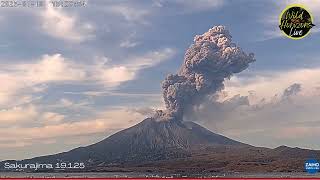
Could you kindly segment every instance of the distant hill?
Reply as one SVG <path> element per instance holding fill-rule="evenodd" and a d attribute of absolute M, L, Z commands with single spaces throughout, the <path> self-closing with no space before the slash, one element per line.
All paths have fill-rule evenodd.
<path fill-rule="evenodd" d="M 153 118 L 148 118 L 136 125 L 121 131 L 95 144 L 89 146 L 77 148 L 70 151 L 52 155 L 33 158 L 20 161 L 18 163 L 50 163 L 54 164 L 58 162 L 84 162 L 87 168 L 81 171 L 119 171 L 164 172 L 186 172 L 190 173 L 211 172 L 302 172 L 305 160 L 309 158 L 315 158 L 320 159 L 320 151 L 317 151 L 283 146 L 273 149 L 257 147 L 242 143 L 214 133 L 195 123 L 174 120 L 168 121 L 158 121 Z M 4 161 L 2 164 L 6 162 L 14 163 L 17 161 Z M 2 169 L 5 166 L 1 165 Z"/>

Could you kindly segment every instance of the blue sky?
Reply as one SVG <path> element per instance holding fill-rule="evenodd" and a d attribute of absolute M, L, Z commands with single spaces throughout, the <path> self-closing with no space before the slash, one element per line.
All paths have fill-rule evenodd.
<path fill-rule="evenodd" d="M 49 5 L 45 8 L 2 8 L 0 14 L 0 79 L 1 85 L 0 94 L 0 159 L 17 159 L 55 153 L 94 143 L 115 132 L 139 122 L 152 114 L 152 109 L 163 108 L 160 84 L 167 74 L 176 72 L 183 61 L 184 52 L 191 44 L 195 35 L 203 33 L 215 25 L 224 25 L 230 30 L 234 42 L 247 52 L 254 52 L 257 61 L 245 71 L 225 81 L 225 97 L 219 105 L 207 101 L 194 109 L 197 114 L 191 119 L 214 131 L 243 142 L 259 146 L 276 147 L 280 145 L 298 146 L 307 148 L 320 149 L 316 139 L 320 137 L 319 113 L 316 108 L 320 103 L 319 77 L 320 69 L 318 45 L 320 37 L 319 29 L 320 23 L 320 3 L 315 0 L 294 1 L 212 0 L 197 0 L 109 1 L 90 0 L 84 8 L 53 8 Z M 279 14 L 288 4 L 299 3 L 309 8 L 313 15 L 315 26 L 307 37 L 297 41 L 289 39 L 282 35 L 277 24 Z M 295 83 L 301 84 L 302 89 L 287 100 L 282 95 L 284 90 Z M 249 99 L 249 104 L 238 101 L 242 97 Z"/>

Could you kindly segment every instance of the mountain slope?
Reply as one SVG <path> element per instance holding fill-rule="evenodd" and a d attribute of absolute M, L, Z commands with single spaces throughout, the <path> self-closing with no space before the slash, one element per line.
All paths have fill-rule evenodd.
<path fill-rule="evenodd" d="M 124 163 L 162 160 L 172 158 L 185 157 L 190 156 L 191 151 L 192 151 L 209 146 L 230 145 L 237 146 L 249 146 L 225 137 L 214 133 L 193 122 L 169 121 L 161 121 L 159 122 L 152 118 L 148 118 L 136 125 L 115 134 L 95 144 L 85 147 L 77 148 L 68 152 L 47 156 L 35 158 L 26 161 L 48 162 L 57 161 L 61 160 L 66 161 L 86 161 L 92 163 Z"/>
<path fill-rule="evenodd" d="M 95 144 L 86 147 L 82 147 L 66 152 L 48 156 L 44 156 L 21 161 L 24 163 L 35 163 L 78 162 L 84 162 L 88 171 L 145 171 L 168 172 L 190 172 L 194 173 L 203 172 L 214 172 L 245 171 L 275 172 L 284 171 L 288 172 L 297 171 L 303 171 L 303 165 L 305 160 L 309 158 L 320 159 L 320 152 L 316 151 L 282 146 L 275 149 L 256 147 L 245 144 L 214 133 L 193 122 L 187 122 L 171 120 L 172 121 L 158 121 L 152 118 L 148 118 L 136 125 L 121 131 Z"/>

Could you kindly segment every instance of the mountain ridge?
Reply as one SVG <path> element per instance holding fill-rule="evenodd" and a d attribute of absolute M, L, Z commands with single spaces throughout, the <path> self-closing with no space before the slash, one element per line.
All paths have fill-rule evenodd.
<path fill-rule="evenodd" d="M 37 163 L 83 162 L 87 165 L 85 171 L 139 171 L 170 172 L 209 172 L 250 171 L 250 167 L 254 167 L 263 172 L 268 171 L 284 172 L 303 171 L 303 162 L 310 157 L 315 158 L 320 158 L 320 151 L 282 146 L 273 149 L 262 147 L 256 147 L 236 141 L 221 135 L 214 133 L 203 127 L 193 122 L 188 122 L 176 120 L 164 121 L 158 121 L 154 118 L 148 118 L 133 126 L 118 132 L 97 143 L 88 146 L 76 148 L 72 150 L 52 155 L 37 157 L 20 161 L 4 161 L 1 163 L 8 162 Z M 285 165 L 279 167 L 279 163 Z"/>

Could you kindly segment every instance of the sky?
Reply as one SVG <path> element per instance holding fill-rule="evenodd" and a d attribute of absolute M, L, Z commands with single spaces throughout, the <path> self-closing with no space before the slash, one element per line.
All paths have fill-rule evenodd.
<path fill-rule="evenodd" d="M 1 8 L 0 17 L 0 160 L 11 159 L 21 159 L 67 151 L 80 146 L 84 146 L 97 142 L 118 131 L 131 126 L 152 115 L 154 109 L 164 109 L 161 88 L 161 83 L 168 73 L 176 73 L 183 61 L 185 51 L 193 42 L 193 37 L 198 34 L 202 34 L 212 27 L 218 25 L 225 25 L 232 35 L 233 41 L 245 51 L 254 53 L 256 60 L 249 68 L 225 81 L 225 89 L 193 108 L 195 109 L 184 119 L 196 122 L 215 132 L 245 143 L 272 148 L 282 145 L 314 149 L 320 149 L 319 139 L 320 135 L 320 79 L 320 54 L 319 50 L 320 1 L 314 0 L 289 1 L 269 0 L 260 1 L 248 0 L 129 0 L 110 1 L 89 0 L 85 7 L 63 8 L 55 8 L 48 6 L 41 8 Z M 308 36 L 300 40 L 293 40 L 282 35 L 278 27 L 278 18 L 282 10 L 288 5 L 296 3 L 303 4 L 312 12 L 315 26 Z"/>

